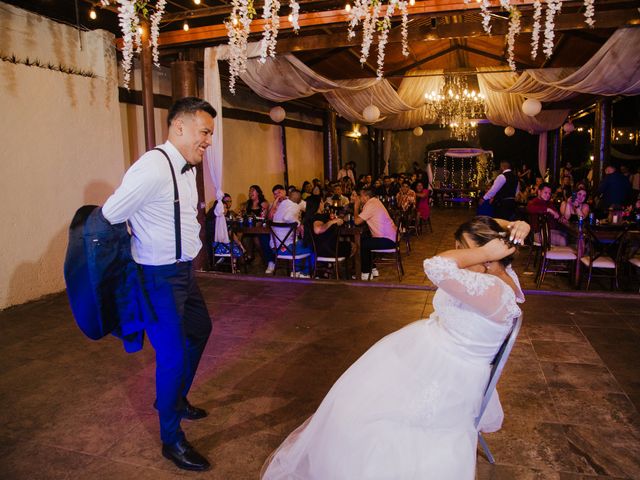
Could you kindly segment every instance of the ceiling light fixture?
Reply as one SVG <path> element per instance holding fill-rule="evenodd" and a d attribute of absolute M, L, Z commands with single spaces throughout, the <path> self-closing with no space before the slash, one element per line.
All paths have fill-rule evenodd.
<path fill-rule="evenodd" d="M 89 12 L 89 15 L 90 19 L 95 20 L 96 20 L 97 16 L 96 10 L 92 8 Z"/>
<path fill-rule="evenodd" d="M 194 4 L 196 5 L 200 5 L 201 1 L 202 0 L 193 0 Z"/>
<path fill-rule="evenodd" d="M 189 25 L 187 21 L 185 21 L 183 25 L 183 29 L 185 32 L 189 31 Z"/>

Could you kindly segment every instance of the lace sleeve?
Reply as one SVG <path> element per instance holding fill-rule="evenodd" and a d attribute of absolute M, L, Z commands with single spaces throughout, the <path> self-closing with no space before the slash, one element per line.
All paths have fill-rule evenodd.
<path fill-rule="evenodd" d="M 502 281 L 493 276 L 459 268 L 454 260 L 437 256 L 424 260 L 424 269 L 426 274 L 435 285 L 490 320 L 503 322 L 519 314 L 519 310 L 515 302 L 515 295 L 512 289 Z"/>

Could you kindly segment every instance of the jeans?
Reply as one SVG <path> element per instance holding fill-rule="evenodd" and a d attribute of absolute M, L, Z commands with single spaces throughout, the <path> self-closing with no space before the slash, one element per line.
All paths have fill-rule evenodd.
<path fill-rule="evenodd" d="M 172 444 L 184 437 L 180 425 L 184 403 L 191 386 L 201 357 L 212 329 L 212 322 L 200 290 L 196 282 L 193 268 L 191 262 L 158 266 L 141 265 L 144 286 L 155 317 L 145 323 L 145 329 L 156 354 L 156 395 L 159 418 L 161 439 L 163 443 Z"/>

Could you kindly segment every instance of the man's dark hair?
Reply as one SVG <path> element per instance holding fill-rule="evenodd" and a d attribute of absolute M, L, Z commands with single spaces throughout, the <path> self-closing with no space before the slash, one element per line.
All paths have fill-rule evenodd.
<path fill-rule="evenodd" d="M 275 184 L 272 189 L 272 193 L 276 191 L 277 190 L 285 190 L 284 186 L 280 184 Z"/>
<path fill-rule="evenodd" d="M 170 108 L 167 120 L 167 125 L 170 126 L 173 120 L 177 117 L 181 115 L 187 114 L 191 115 L 195 114 L 199 111 L 203 111 L 215 118 L 217 114 L 215 110 L 209 102 L 196 97 L 185 97 L 175 102 Z"/>
<path fill-rule="evenodd" d="M 549 189 L 553 190 L 552 186 L 551 184 L 547 182 L 543 182 L 543 183 L 539 185 L 538 190 L 541 190 L 545 188 L 549 188 Z"/>
<path fill-rule="evenodd" d="M 508 160 L 504 159 L 499 163 L 507 165 L 509 169 L 510 167 L 511 169 L 511 162 Z"/>
<path fill-rule="evenodd" d="M 290 195 L 294 193 L 301 193 L 300 190 L 299 190 L 295 187 L 291 188 L 290 186 L 289 195 Z"/>
<path fill-rule="evenodd" d="M 362 188 L 359 193 L 362 194 L 366 195 L 369 198 L 373 198 L 374 196 L 373 189 L 371 188 Z"/>

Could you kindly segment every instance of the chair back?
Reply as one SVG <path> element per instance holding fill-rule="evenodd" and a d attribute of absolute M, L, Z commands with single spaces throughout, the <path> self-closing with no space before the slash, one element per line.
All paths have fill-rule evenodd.
<path fill-rule="evenodd" d="M 498 350 L 491 364 L 491 371 L 488 383 L 485 390 L 479 413 L 475 420 L 475 427 L 477 428 L 480 422 L 488 404 L 494 392 L 499 379 L 516 340 L 522 323 L 522 314 L 518 317 L 513 319 L 512 326 L 508 334 Z"/>
<path fill-rule="evenodd" d="M 540 240 L 542 252 L 546 252 L 551 249 L 551 236 L 549 224 L 546 214 L 538 215 L 537 221 L 538 229 L 540 233 Z"/>
<path fill-rule="evenodd" d="M 294 222 L 292 223 L 287 223 L 269 222 L 268 225 L 272 244 L 275 251 L 276 255 L 280 255 L 295 256 L 297 233 L 298 224 Z"/>
<path fill-rule="evenodd" d="M 585 226 L 588 252 L 590 261 L 592 263 L 599 258 L 605 256 L 610 257 L 617 265 L 623 253 L 624 240 L 627 234 L 628 227 L 616 228 L 607 228 L 595 227 L 587 224 Z"/>

